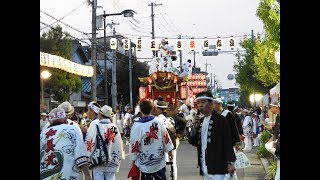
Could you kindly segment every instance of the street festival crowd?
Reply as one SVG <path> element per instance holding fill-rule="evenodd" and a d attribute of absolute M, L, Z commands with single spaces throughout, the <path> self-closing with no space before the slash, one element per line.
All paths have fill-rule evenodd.
<path fill-rule="evenodd" d="M 153 103 L 147 100 L 140 100 L 133 110 L 130 106 L 126 106 L 123 111 L 119 106 L 114 110 L 107 105 L 101 105 L 96 102 L 91 102 L 87 105 L 86 112 L 76 112 L 70 102 L 66 101 L 50 111 L 40 113 L 40 179 L 105 180 L 114 180 L 119 171 L 121 162 L 125 157 L 125 146 L 129 146 L 129 157 L 132 162 L 132 167 L 128 173 L 128 178 L 135 180 L 159 180 L 172 179 L 177 180 L 178 171 L 177 162 L 177 149 L 181 140 L 186 140 L 197 149 L 197 162 L 195 166 L 199 168 L 199 174 L 206 180 L 237 180 L 236 168 L 245 168 L 250 163 L 243 152 L 249 151 L 253 148 L 260 145 L 260 138 L 262 131 L 270 131 L 272 137 L 265 146 L 277 158 L 277 169 L 274 180 L 280 179 L 280 103 L 276 102 L 264 107 L 238 107 L 233 103 L 229 103 L 224 108 L 222 99 L 213 96 L 209 91 L 197 93 L 194 103 L 181 99 L 173 112 L 168 113 L 169 105 L 160 95 Z M 164 38 L 159 45 L 160 53 L 160 58 L 156 58 L 149 66 L 149 74 L 159 71 L 176 73 L 179 77 L 190 78 L 191 74 L 191 61 L 182 64 L 181 73 L 171 66 L 175 58 L 171 55 L 170 47 Z"/>
<path fill-rule="evenodd" d="M 173 113 L 166 113 L 170 105 L 160 96 L 153 102 L 146 100 L 139 101 L 133 110 L 128 104 L 122 112 L 119 106 L 114 112 L 111 107 L 93 102 L 88 104 L 85 112 L 76 112 L 73 107 L 67 100 L 49 112 L 40 112 L 40 179 L 57 179 L 114 180 L 119 171 L 121 162 L 125 157 L 125 146 L 129 146 L 129 157 L 133 165 L 128 173 L 128 178 L 145 180 L 160 179 L 178 179 L 177 154 L 177 149 L 181 140 L 186 140 L 197 149 L 197 162 L 194 166 L 199 168 L 199 174 L 204 180 L 237 179 L 236 168 L 238 154 L 249 151 L 253 148 L 260 145 L 260 138 L 262 131 L 269 131 L 273 136 L 265 146 L 276 158 L 278 164 L 275 179 L 280 179 L 280 102 L 274 102 L 264 107 L 239 107 L 231 102 L 224 106 L 222 100 L 213 96 L 210 92 L 205 91 L 197 94 L 194 104 L 190 105 L 186 101 L 180 100 Z"/>

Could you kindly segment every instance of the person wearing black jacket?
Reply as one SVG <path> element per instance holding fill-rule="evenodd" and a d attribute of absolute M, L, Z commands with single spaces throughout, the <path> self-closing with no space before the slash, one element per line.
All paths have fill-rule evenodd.
<path fill-rule="evenodd" d="M 224 116 L 229 123 L 231 131 L 231 135 L 233 143 L 233 145 L 237 151 L 240 150 L 240 135 L 236 122 L 235 118 L 233 114 L 230 110 L 224 110 L 222 106 L 223 101 L 219 98 L 217 98 L 213 100 L 214 106 L 214 110 L 220 114 Z M 232 104 L 228 104 L 229 106 Z M 242 130 L 242 127 L 241 128 Z"/>
<path fill-rule="evenodd" d="M 234 163 L 236 159 L 235 154 L 233 148 L 233 144 L 229 122 L 227 121 L 225 117 L 219 114 L 213 110 L 213 101 L 214 99 L 211 92 L 205 91 L 207 92 L 201 92 L 196 95 L 196 101 L 200 112 L 205 116 L 200 119 L 198 115 L 194 118 L 199 122 L 197 127 L 195 127 L 189 139 L 189 143 L 197 147 L 198 161 L 198 166 L 200 166 L 200 175 L 202 175 L 204 180 L 209 180 L 217 178 L 223 179 L 228 172 L 232 176 L 235 170 Z"/>

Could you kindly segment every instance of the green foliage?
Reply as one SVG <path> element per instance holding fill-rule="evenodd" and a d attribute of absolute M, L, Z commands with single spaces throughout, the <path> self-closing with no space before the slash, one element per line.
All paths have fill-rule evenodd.
<path fill-rule="evenodd" d="M 250 94 L 255 93 L 265 94 L 269 91 L 270 87 L 263 84 L 263 82 L 258 79 L 257 78 L 255 72 L 255 64 L 254 58 L 256 55 L 255 46 L 256 42 L 251 40 L 246 40 L 241 43 L 241 45 L 246 51 L 247 52 L 243 55 L 238 52 L 236 55 L 238 61 L 234 63 L 233 69 L 236 73 L 235 79 L 238 84 L 240 85 L 241 97 L 241 101 L 243 104 L 250 105 L 249 98 Z"/>
<path fill-rule="evenodd" d="M 256 12 L 256 15 L 263 21 L 265 32 L 266 30 L 267 39 L 270 43 L 269 44 L 271 48 L 278 50 L 280 49 L 280 0 L 260 0 L 260 2 Z"/>
<path fill-rule="evenodd" d="M 274 178 L 276 174 L 277 165 L 277 161 L 275 160 L 274 159 L 271 163 L 271 164 L 268 168 L 266 178 L 268 180 L 274 180 Z"/>
<path fill-rule="evenodd" d="M 50 91 L 53 95 L 54 99 L 60 102 L 68 100 L 71 94 L 75 92 L 80 92 L 82 87 L 82 82 L 79 76 L 75 75 L 59 69 L 54 68 L 50 68 L 51 76 L 46 82 L 46 86 Z M 40 51 L 45 52 L 51 54 L 60 56 L 66 59 L 70 59 L 71 57 L 72 44 L 72 40 L 69 33 L 65 32 L 62 32 L 62 27 L 58 25 L 54 28 L 53 28 L 47 32 L 43 33 L 40 38 Z"/>
<path fill-rule="evenodd" d="M 264 86 L 271 87 L 275 85 L 279 82 L 280 82 L 280 65 L 276 63 L 275 54 L 275 49 L 269 47 L 267 43 L 268 42 L 263 42 L 257 41 L 255 46 L 254 48 L 255 52 L 257 52 L 256 56 L 254 58 L 253 67 L 254 74 L 257 79 L 258 80 L 262 82 Z"/>
<path fill-rule="evenodd" d="M 72 44 L 72 40 L 70 34 L 67 32 L 63 32 L 61 26 L 58 25 L 54 28 L 53 28 L 47 32 L 45 32 L 41 35 L 40 40 L 40 51 L 60 56 L 66 59 L 70 59 L 71 57 Z"/>
<path fill-rule="evenodd" d="M 256 149 L 258 149 L 257 154 L 259 157 L 268 158 L 273 158 L 273 154 L 268 151 L 265 147 L 265 144 L 268 142 L 272 135 L 266 130 L 265 130 L 261 133 L 260 140 L 260 146 Z"/>

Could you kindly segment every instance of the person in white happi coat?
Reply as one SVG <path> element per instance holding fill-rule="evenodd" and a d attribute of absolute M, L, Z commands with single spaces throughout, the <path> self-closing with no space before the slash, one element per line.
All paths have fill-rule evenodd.
<path fill-rule="evenodd" d="M 182 77 L 191 77 L 192 69 L 191 60 L 189 59 L 188 58 L 187 63 L 183 63 L 182 66 L 182 72 L 177 76 Z"/>
<path fill-rule="evenodd" d="M 67 124 L 73 125 L 77 127 L 81 130 L 78 123 L 74 121 L 73 121 L 70 119 L 74 112 L 74 107 L 69 103 L 71 102 L 65 101 L 63 102 L 62 103 L 58 105 L 58 107 L 64 109 L 66 116 L 67 120 Z M 49 122 L 42 128 L 44 129 L 50 126 L 50 122 Z"/>
<path fill-rule="evenodd" d="M 178 109 L 179 113 L 183 113 L 185 117 L 186 116 L 189 114 L 189 110 L 187 106 L 188 105 L 186 105 L 184 100 L 178 100 L 179 103 L 178 104 L 179 108 Z"/>
<path fill-rule="evenodd" d="M 255 113 L 252 113 L 251 117 L 253 121 L 253 147 L 259 146 L 260 143 L 259 142 L 260 140 L 259 139 L 260 129 L 258 129 L 259 127 L 259 121 L 260 123 L 257 112 L 253 112 Z"/>
<path fill-rule="evenodd" d="M 43 113 L 40 114 L 40 134 L 43 128 L 43 126 L 44 128 L 46 124 L 49 123 L 47 114 L 43 112 Z"/>
<path fill-rule="evenodd" d="M 172 72 L 172 60 L 170 54 L 171 56 L 171 50 L 169 46 L 168 47 L 168 42 L 164 39 L 162 39 L 160 45 L 159 43 L 160 55 L 160 62 L 158 67 L 158 71 L 171 72 Z"/>
<path fill-rule="evenodd" d="M 83 172 L 85 180 L 91 180 L 91 178 L 88 166 L 88 158 L 85 143 L 84 143 L 81 131 L 76 126 L 67 124 L 67 121 L 65 111 L 61 108 L 52 109 L 49 115 L 50 126 L 42 131 L 40 135 L 40 179 L 50 180 L 53 179 L 80 179 L 81 175 L 81 172 Z"/>
<path fill-rule="evenodd" d="M 97 129 L 98 127 L 104 142 L 106 143 L 108 151 L 108 162 L 106 166 L 99 165 L 92 168 L 92 176 L 94 180 L 115 180 L 115 173 L 119 172 L 121 160 L 124 159 L 123 144 L 122 139 L 120 135 L 119 130 L 115 124 L 110 121 L 113 116 L 112 108 L 106 105 L 100 108 L 98 115 L 99 122 L 89 127 L 87 132 L 86 141 L 86 146 L 90 159 L 97 143 L 96 136 L 98 132 Z"/>
<path fill-rule="evenodd" d="M 158 101 L 156 105 L 156 114 L 158 115 L 157 117 L 159 118 L 166 128 L 169 134 L 174 146 L 174 148 L 172 151 L 172 160 L 170 161 L 168 153 L 165 153 L 166 158 L 166 162 L 173 162 L 172 163 L 173 171 L 172 175 L 174 180 L 177 180 L 177 150 L 179 142 L 179 138 L 176 135 L 175 127 L 175 123 L 173 118 L 167 117 L 166 110 L 168 107 L 167 103 L 163 101 Z M 166 171 L 167 179 L 171 179 L 170 177 L 170 173 Z"/>
<path fill-rule="evenodd" d="M 250 116 L 249 115 L 249 111 L 246 109 L 245 108 L 242 112 L 244 116 L 243 124 L 242 125 L 244 136 L 245 137 L 244 140 L 245 145 L 244 149 L 241 150 L 245 151 L 248 151 L 252 149 L 252 141 L 251 141 L 253 130 L 253 122 Z"/>
<path fill-rule="evenodd" d="M 93 125 L 93 126 L 99 122 L 98 115 L 99 111 L 101 107 L 99 104 L 93 101 L 91 102 L 87 105 L 87 110 L 86 115 L 87 113 L 87 119 L 88 117 L 89 121 L 91 121 L 89 125 L 83 126 L 82 132 L 85 134 L 86 133 L 88 128 Z"/>
<path fill-rule="evenodd" d="M 165 153 L 167 152 L 169 156 L 169 160 L 172 160 L 172 150 L 174 147 L 172 141 L 168 132 L 159 118 L 151 115 L 150 114 L 154 104 L 147 100 L 140 101 L 140 108 L 142 116 L 138 121 L 133 124 L 130 135 L 130 142 L 131 146 L 130 155 L 130 160 L 138 167 L 141 172 L 141 180 L 149 180 L 154 178 L 157 180 L 166 179 L 166 166 Z"/>

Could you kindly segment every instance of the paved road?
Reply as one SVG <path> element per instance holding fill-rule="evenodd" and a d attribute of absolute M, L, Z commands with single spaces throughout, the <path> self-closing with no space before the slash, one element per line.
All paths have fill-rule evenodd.
<path fill-rule="evenodd" d="M 199 174 L 199 168 L 196 167 L 197 161 L 197 155 L 196 148 L 192 146 L 186 141 L 180 141 L 180 144 L 178 148 L 177 156 L 178 176 L 178 180 L 202 180 L 202 178 Z M 250 160 L 252 165 L 250 167 L 243 169 L 238 169 L 237 172 L 238 180 L 264 180 L 265 174 L 262 164 L 260 160 L 256 154 L 256 149 L 254 149 L 249 152 L 246 152 L 246 154 Z M 128 156 L 128 144 L 125 149 L 126 153 L 126 159 L 121 162 L 120 171 L 116 175 L 116 180 L 128 180 L 127 175 L 131 167 L 131 163 Z"/>

